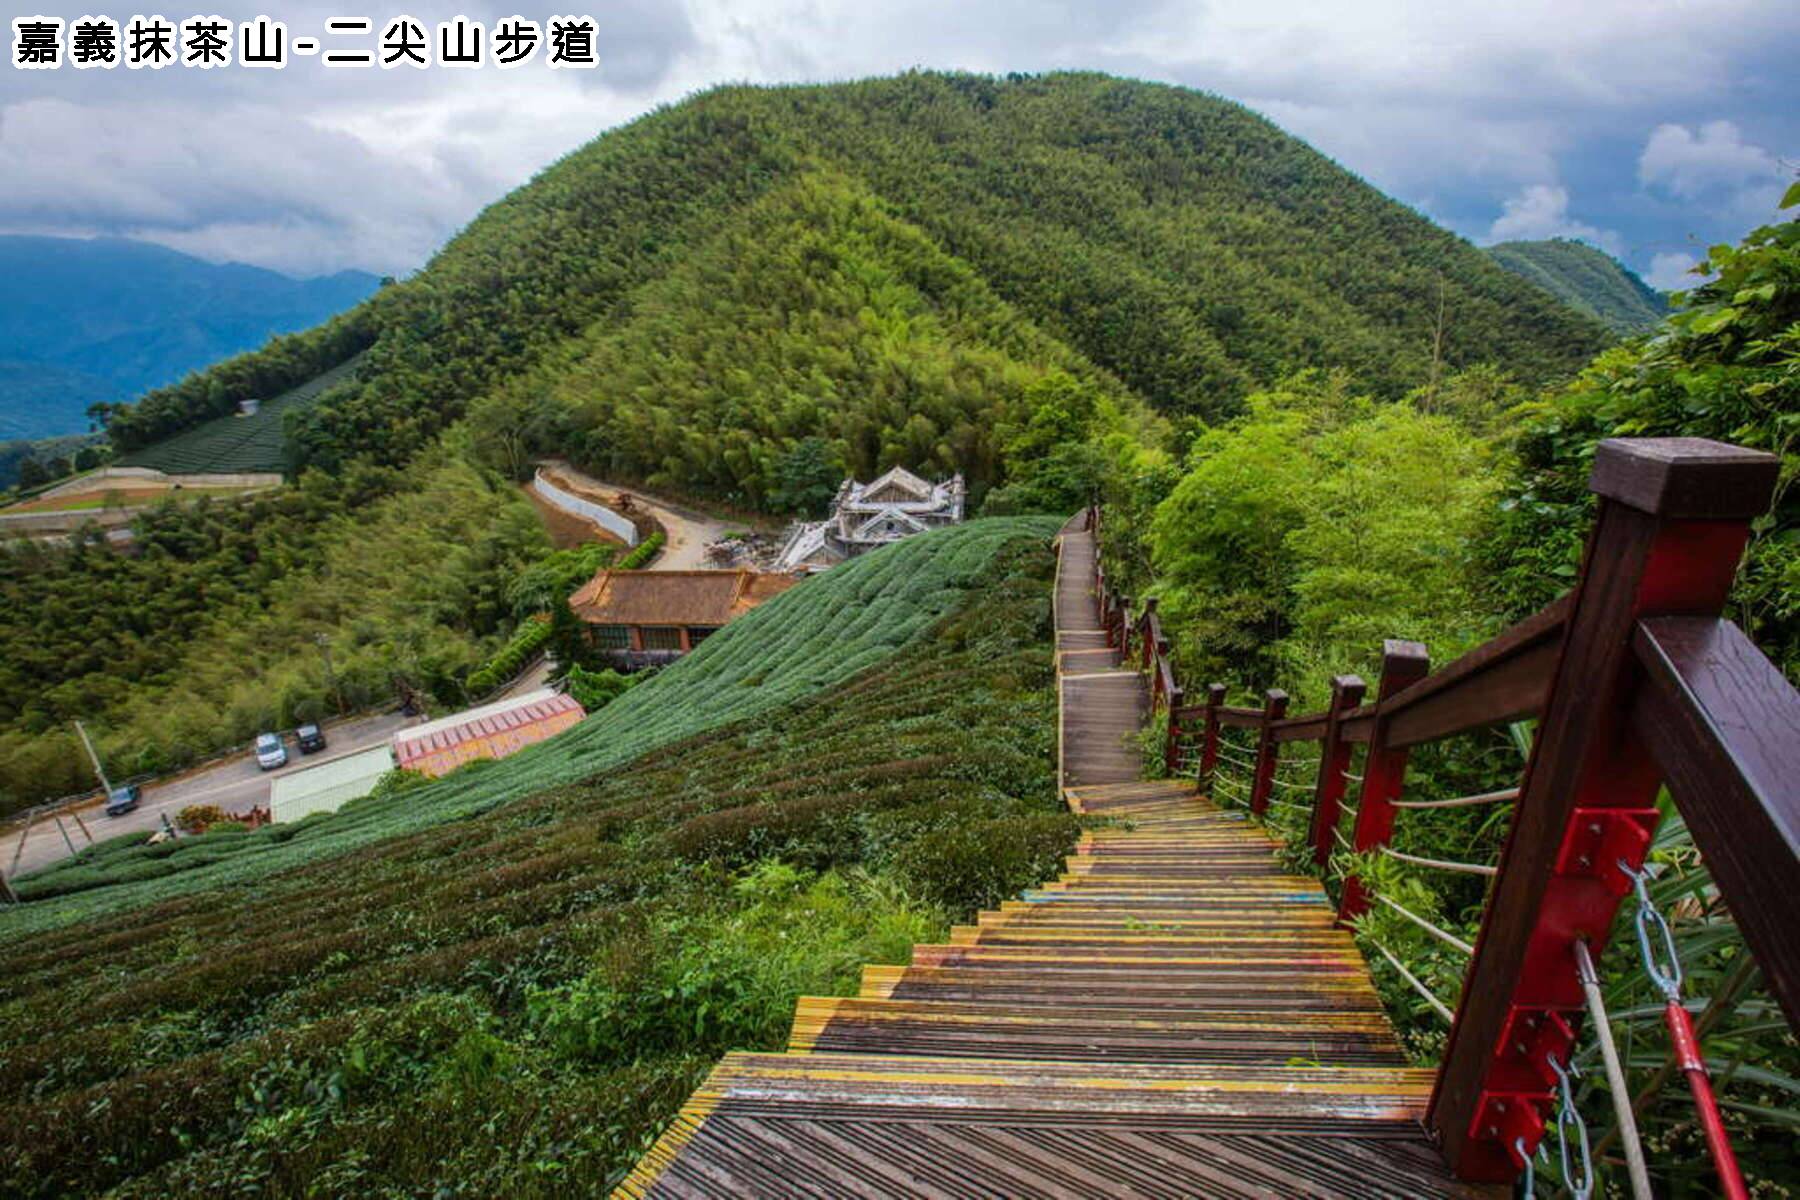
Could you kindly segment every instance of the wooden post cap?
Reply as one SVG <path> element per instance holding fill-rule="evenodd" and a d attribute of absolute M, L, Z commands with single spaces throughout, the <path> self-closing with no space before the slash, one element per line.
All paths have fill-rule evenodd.
<path fill-rule="evenodd" d="M 1429 663 L 1429 650 L 1423 643 L 1399 639 L 1386 639 L 1383 643 L 1383 664 Z"/>
<path fill-rule="evenodd" d="M 1770 505 L 1780 468 L 1780 459 L 1773 454 L 1706 439 L 1684 438 L 1615 438 L 1602 441 L 1597 448 L 1589 486 L 1597 494 L 1643 512 L 1673 519 L 1748 519 L 1765 513 Z"/>

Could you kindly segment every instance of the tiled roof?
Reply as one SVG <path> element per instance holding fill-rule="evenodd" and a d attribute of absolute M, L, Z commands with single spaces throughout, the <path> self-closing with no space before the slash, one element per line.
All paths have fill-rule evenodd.
<path fill-rule="evenodd" d="M 607 571 L 598 574 L 569 599 L 572 611 L 585 622 L 608 625 L 720 626 L 800 582 L 794 575 L 761 573 L 746 570 L 646 571 Z"/>
<path fill-rule="evenodd" d="M 481 707 L 396 733 L 393 754 L 401 767 L 439 774 L 471 758 L 502 757 L 524 746 L 547 737 L 581 720 L 586 712 L 574 698 L 547 690 Z"/>

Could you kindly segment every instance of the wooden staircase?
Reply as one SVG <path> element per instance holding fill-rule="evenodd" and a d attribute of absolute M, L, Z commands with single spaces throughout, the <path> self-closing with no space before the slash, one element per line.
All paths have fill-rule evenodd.
<path fill-rule="evenodd" d="M 858 997 L 801 999 L 786 1053 L 727 1055 L 616 1194 L 623 1196 L 1350 1196 L 1497 1195 L 1493 1189 L 1456 1181 L 1420 1125 L 1434 1073 L 1408 1067 L 1359 955 L 1317 881 L 1283 871 L 1267 835 L 1195 794 L 1189 782 L 1140 782 L 1141 751 L 1132 739 L 1149 707 L 1142 676 L 1121 668 L 1096 618 L 1092 535 L 1070 527 L 1061 535 L 1057 606 L 1064 796 L 1074 811 L 1104 819 L 1082 837 L 1062 876 L 954 931 L 949 944 L 915 947 L 910 965 L 867 967 Z"/>

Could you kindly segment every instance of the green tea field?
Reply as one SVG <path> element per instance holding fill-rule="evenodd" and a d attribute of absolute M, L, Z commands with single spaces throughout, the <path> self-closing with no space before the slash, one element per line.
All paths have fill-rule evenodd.
<path fill-rule="evenodd" d="M 359 355 L 278 396 L 263 402 L 255 416 L 221 416 L 186 430 L 163 441 L 126 454 L 119 461 L 119 465 L 154 468 L 174 475 L 219 472 L 270 472 L 283 470 L 286 464 L 283 424 L 285 414 L 312 404 L 332 386 L 350 377 L 363 357 Z"/>

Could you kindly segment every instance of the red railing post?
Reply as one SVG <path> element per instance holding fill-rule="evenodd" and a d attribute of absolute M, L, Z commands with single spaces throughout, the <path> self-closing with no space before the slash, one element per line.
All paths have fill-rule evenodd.
<path fill-rule="evenodd" d="M 1350 847 L 1359 854 L 1386 844 L 1391 839 L 1396 811 L 1392 805 L 1403 793 L 1409 749 L 1388 745 L 1387 722 L 1378 709 L 1364 761 L 1363 779 L 1358 794 L 1358 812 Z M 1430 674 L 1429 654 L 1424 644 L 1392 639 L 1384 642 L 1382 671 L 1377 696 L 1378 706 Z M 1360 878 L 1353 873 L 1346 876 L 1340 895 L 1338 921 L 1346 924 L 1365 913 L 1370 903 Z"/>
<path fill-rule="evenodd" d="M 1164 753 L 1164 768 L 1166 776 L 1173 777 L 1178 773 L 1180 761 L 1180 740 L 1182 732 L 1182 713 L 1184 690 L 1178 685 L 1172 688 L 1168 695 L 1168 717 Z"/>
<path fill-rule="evenodd" d="M 1202 753 L 1196 779 L 1197 789 L 1210 793 L 1217 766 L 1220 730 L 1219 710 L 1224 703 L 1227 692 L 1226 685 L 1216 683 L 1208 685 L 1204 721 Z"/>
<path fill-rule="evenodd" d="M 1589 487 L 1602 497 L 1565 628 L 1562 648 L 1426 1119 L 1459 1177 L 1471 1180 L 1510 1181 L 1520 1170 L 1513 1139 L 1535 1149 L 1549 1105 L 1548 1057 L 1565 1058 L 1583 1002 L 1571 948 L 1579 938 L 1598 959 L 1621 898 L 1631 887 L 1616 863 L 1641 863 L 1653 832 L 1660 775 L 1652 754 L 1638 739 L 1628 712 L 1643 678 L 1630 646 L 1641 619 L 1666 615 L 1715 616 L 1722 611 L 1754 518 L 1767 509 L 1779 471 L 1778 458 L 1703 439 L 1612 439 L 1598 446 Z"/>
<path fill-rule="evenodd" d="M 1279 744 L 1274 738 L 1272 724 L 1285 716 L 1289 700 L 1288 694 L 1279 689 L 1269 689 L 1265 694 L 1265 703 L 1258 727 L 1259 736 L 1250 801 L 1251 812 L 1259 816 L 1265 814 L 1274 785 L 1275 774 L 1278 762 Z"/>
<path fill-rule="evenodd" d="M 1155 596 L 1146 599 L 1139 624 L 1143 644 L 1140 664 L 1142 669 L 1153 669 L 1156 665 L 1156 655 L 1160 649 L 1158 631 L 1161 623 L 1156 620 L 1158 600 Z M 1154 699 L 1158 685 L 1157 681 L 1153 679 L 1152 683 Z"/>
<path fill-rule="evenodd" d="M 1344 777 L 1352 755 L 1352 745 L 1341 737 L 1341 718 L 1344 713 L 1360 704 L 1366 690 L 1365 682 L 1353 674 L 1334 677 L 1325 733 L 1321 741 L 1320 760 L 1314 795 L 1314 803 L 1309 836 L 1313 846 L 1315 864 L 1322 867 L 1328 863 L 1333 845 L 1333 834 L 1339 824 L 1342 800 L 1348 780 Z"/>
<path fill-rule="evenodd" d="M 1129 663 L 1132 656 L 1131 645 L 1131 636 L 1134 626 L 1131 614 L 1132 597 L 1121 595 L 1116 598 L 1118 631 L 1116 645 L 1120 653 L 1121 664 Z"/>

